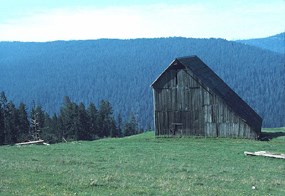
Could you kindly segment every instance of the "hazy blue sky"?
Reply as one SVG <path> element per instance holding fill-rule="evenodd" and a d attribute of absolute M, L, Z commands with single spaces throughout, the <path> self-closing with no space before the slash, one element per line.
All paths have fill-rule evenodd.
<path fill-rule="evenodd" d="M 92 0 L 0 0 L 0 41 L 41 41 L 91 39 L 106 38 L 119 38 L 126 39 L 130 38 L 178 36 L 200 38 L 208 38 L 212 37 L 230 39 L 242 39 L 264 37 L 280 33 L 285 31 L 285 0 L 177 0 L 109 0 L 100 1 Z"/>

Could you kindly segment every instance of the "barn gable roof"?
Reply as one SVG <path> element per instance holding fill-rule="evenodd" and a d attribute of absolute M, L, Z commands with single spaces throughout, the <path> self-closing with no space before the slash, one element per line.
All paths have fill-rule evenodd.
<path fill-rule="evenodd" d="M 191 56 L 185 57 L 176 58 L 168 67 L 165 71 L 161 73 L 159 77 L 153 82 L 151 86 L 155 89 L 155 84 L 159 81 L 160 77 L 171 67 L 176 65 L 183 66 L 191 71 L 197 78 L 201 80 L 204 85 L 208 87 L 218 96 L 223 99 L 226 104 L 246 122 L 254 130 L 259 133 L 262 122 L 262 118 L 244 101 L 240 97 L 211 69 L 199 58 L 196 56 Z"/>

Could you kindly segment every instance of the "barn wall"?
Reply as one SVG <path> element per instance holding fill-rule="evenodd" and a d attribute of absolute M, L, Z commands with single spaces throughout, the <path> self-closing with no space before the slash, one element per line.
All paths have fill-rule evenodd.
<path fill-rule="evenodd" d="M 161 79 L 156 86 L 154 91 L 155 107 L 155 124 L 157 132 L 157 135 L 173 135 L 171 128 L 176 125 L 182 124 L 182 133 L 178 134 L 187 135 L 204 135 L 204 129 L 202 121 L 203 121 L 203 114 L 202 101 L 200 97 L 201 93 L 201 88 L 197 81 L 190 79 L 188 73 L 183 68 L 178 70 L 169 70 L 162 75 Z"/>
<path fill-rule="evenodd" d="M 222 99 L 213 93 L 207 88 L 205 88 L 204 92 L 204 97 L 207 97 L 208 103 L 204 102 L 203 109 L 204 107 L 204 119 L 205 125 L 204 123 L 205 135 L 207 136 L 230 137 L 247 138 L 251 138 L 253 139 L 257 137 L 256 133 L 252 129 L 252 128 L 248 126 L 244 120 L 242 119 L 226 105 Z"/>
<path fill-rule="evenodd" d="M 175 131 L 175 135 L 182 135 L 187 136 L 194 135 L 214 137 L 230 137 L 251 138 L 255 138 L 256 136 L 255 132 L 238 116 L 224 103 L 222 99 L 217 96 L 208 88 L 202 85 L 200 81 L 194 76 L 192 72 L 187 69 L 181 69 L 183 68 L 176 69 L 172 68 L 167 70 L 159 79 L 154 86 L 154 102 L 156 135 L 163 136 L 172 136 Z"/>

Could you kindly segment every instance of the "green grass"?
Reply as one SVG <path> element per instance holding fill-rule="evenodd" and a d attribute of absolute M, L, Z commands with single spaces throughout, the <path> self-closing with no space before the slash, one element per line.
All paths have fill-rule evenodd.
<path fill-rule="evenodd" d="M 144 134 L 118 139 L 105 139 L 89 142 L 75 142 L 56 144 L 48 146 L 6 146 L 0 147 L 0 195 L 123 195 L 285 195 L 285 160 L 262 157 L 244 156 L 243 151 L 257 151 L 264 150 L 285 153 L 285 137 L 279 137 L 267 142 L 256 141 L 243 139 L 201 138 L 154 138 L 152 131 Z M 285 132 L 284 127 L 277 132 Z M 257 187 L 254 191 L 251 186 Z M 275 131 L 271 129 L 266 131 Z"/>

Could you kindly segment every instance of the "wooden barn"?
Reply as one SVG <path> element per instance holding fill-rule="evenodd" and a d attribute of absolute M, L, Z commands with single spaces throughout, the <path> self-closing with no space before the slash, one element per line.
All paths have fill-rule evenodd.
<path fill-rule="evenodd" d="M 262 118 L 244 101 L 220 78 L 201 60 L 196 56 L 176 58 L 159 77 L 152 83 L 154 102 L 154 111 L 156 136 L 188 136 L 192 135 L 212 137 L 223 137 L 244 138 L 257 139 L 261 132 Z"/>

